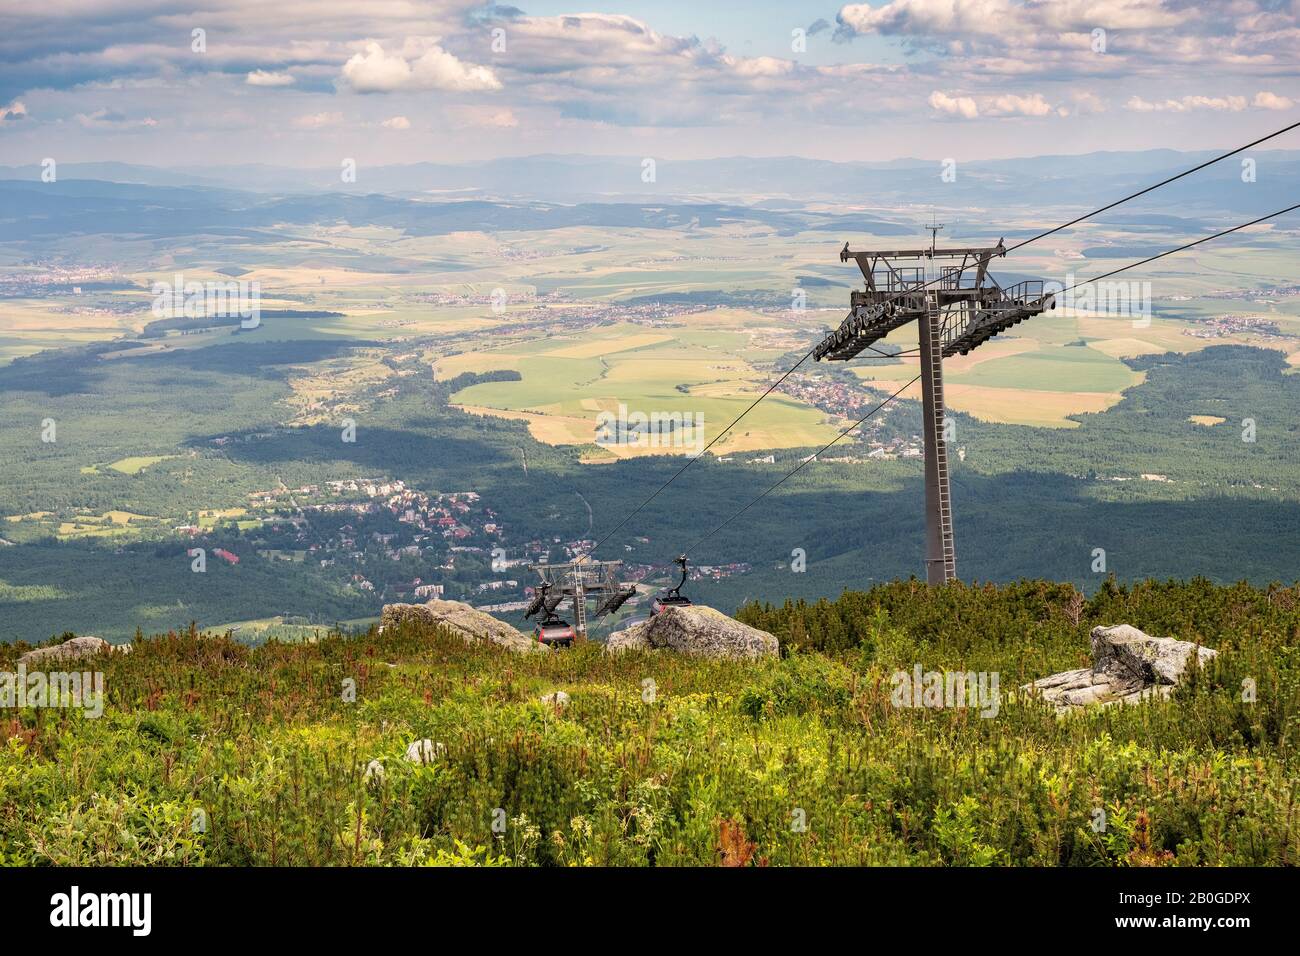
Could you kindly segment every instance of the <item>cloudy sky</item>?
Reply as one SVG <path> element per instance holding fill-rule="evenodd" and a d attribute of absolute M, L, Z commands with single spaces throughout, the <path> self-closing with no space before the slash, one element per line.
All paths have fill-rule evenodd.
<path fill-rule="evenodd" d="M 1197 148 L 1231 145 L 1300 118 L 1300 0 L 887 0 L 841 5 L 810 0 L 583 0 L 584 7 L 554 0 L 514 0 L 524 6 L 451 0 L 0 0 L 0 163 L 119 160 L 162 165 L 265 163 L 324 167 L 350 156 L 361 162 L 463 161 L 542 153 L 582 153 L 689 158 L 743 155 L 878 160 L 908 156 L 982 158 L 1102 149 Z"/>

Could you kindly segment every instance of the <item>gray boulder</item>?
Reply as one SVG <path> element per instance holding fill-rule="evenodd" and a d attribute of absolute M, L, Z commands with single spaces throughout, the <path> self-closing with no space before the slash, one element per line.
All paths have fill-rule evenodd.
<path fill-rule="evenodd" d="M 606 643 L 606 652 L 615 653 L 628 650 L 649 650 L 651 646 L 645 632 L 650 622 L 642 622 L 622 630 L 612 632 L 608 637 Z"/>
<path fill-rule="evenodd" d="M 1091 632 L 1092 667 L 1058 673 L 1035 681 L 1021 689 L 1039 696 L 1062 712 L 1093 704 L 1135 703 L 1153 696 L 1168 697 L 1183 678 L 1192 656 L 1196 655 L 1199 665 L 1204 665 L 1217 656 L 1217 651 L 1173 638 L 1154 638 L 1131 625 L 1097 626 Z"/>
<path fill-rule="evenodd" d="M 18 663 L 31 667 L 72 660 L 100 653 L 112 651 L 112 645 L 99 637 L 91 636 L 77 636 L 56 646 L 39 648 L 25 653 L 18 658 Z"/>
<path fill-rule="evenodd" d="M 462 602 L 433 599 L 424 604 L 386 604 L 381 611 L 380 629 L 412 621 L 441 625 L 463 637 L 467 643 L 477 643 L 485 640 L 513 651 L 523 653 L 549 650 L 545 646 L 497 619 Z"/>
<path fill-rule="evenodd" d="M 607 650 L 614 653 L 628 650 L 667 649 L 689 655 L 749 659 L 779 654 L 779 641 L 771 634 L 742 623 L 710 607 L 695 605 L 688 607 L 667 607 L 649 620 L 611 634 L 607 642 Z"/>

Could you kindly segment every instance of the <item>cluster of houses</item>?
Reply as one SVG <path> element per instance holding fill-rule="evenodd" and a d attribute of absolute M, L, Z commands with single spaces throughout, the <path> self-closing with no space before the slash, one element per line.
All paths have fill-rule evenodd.
<path fill-rule="evenodd" d="M 851 383 L 823 376 L 795 375 L 781 383 L 780 390 L 810 405 L 838 416 L 856 419 L 867 410 L 877 404 L 879 399 L 862 388 Z M 882 416 L 888 412 L 882 409 Z"/>
<path fill-rule="evenodd" d="M 1212 339 L 1230 336 L 1235 334 L 1252 333 L 1277 336 L 1283 334 L 1277 323 L 1259 316 L 1228 314 L 1204 321 L 1198 328 L 1184 328 L 1181 334 L 1202 339 Z"/>
<path fill-rule="evenodd" d="M 433 495 L 409 488 L 401 479 L 360 477 L 309 485 L 256 491 L 248 496 L 250 509 L 275 512 L 261 520 L 274 531 L 288 524 L 295 529 L 294 539 L 302 545 L 299 551 L 263 550 L 258 553 L 267 557 L 296 560 L 310 558 L 329 568 L 344 560 L 355 567 L 378 556 L 395 562 L 436 553 L 441 561 L 437 570 L 454 571 L 457 553 L 483 553 L 486 549 L 466 544 L 467 539 L 499 536 L 503 529 L 494 510 L 478 507 L 480 494 L 468 491 Z M 445 585 L 420 578 L 378 584 L 359 570 L 349 576 L 353 586 L 364 591 L 425 599 L 445 597 Z M 311 521 L 312 514 L 354 516 L 341 525 L 334 523 L 327 539 L 316 530 L 321 523 Z M 384 518 L 379 530 L 367 527 L 367 518 Z M 393 519 L 405 529 L 391 531 Z"/>
<path fill-rule="evenodd" d="M 256 553 L 265 559 L 318 562 L 322 567 L 343 566 L 351 586 L 384 598 L 425 600 L 479 595 L 512 605 L 531 592 L 520 574 L 507 573 L 543 561 L 571 559 L 590 550 L 594 540 L 535 539 L 513 547 L 509 556 L 501 546 L 505 532 L 496 511 L 482 505 L 478 492 L 431 494 L 411 489 L 402 480 L 383 478 L 354 478 L 313 485 L 257 491 L 247 496 L 252 514 L 262 510 L 261 525 L 268 532 L 281 532 L 280 540 L 267 540 Z M 696 568 L 692 577 L 718 580 L 751 570 L 748 564 L 734 563 Z M 433 557 L 428 562 L 385 571 L 386 561 Z M 239 563 L 239 556 L 224 548 L 214 548 L 212 554 L 232 565 Z M 651 567 L 626 566 L 627 579 L 641 580 Z M 342 522 L 313 520 L 311 515 L 343 515 Z M 472 570 L 490 565 L 492 575 L 479 577 Z M 459 567 L 459 580 L 444 572 L 457 572 L 459 558 L 471 559 Z M 207 530 L 187 525 L 191 537 Z"/>
<path fill-rule="evenodd" d="M 82 295 L 82 286 L 124 281 L 120 269 L 111 265 L 87 265 L 69 266 L 51 262 L 41 262 L 29 271 L 15 271 L 0 275 L 0 291 L 7 297 L 33 298 L 66 295 L 70 289 L 73 295 Z"/>

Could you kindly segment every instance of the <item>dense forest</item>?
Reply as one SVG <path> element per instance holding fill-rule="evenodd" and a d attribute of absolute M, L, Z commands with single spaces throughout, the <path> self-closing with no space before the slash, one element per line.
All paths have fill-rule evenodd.
<path fill-rule="evenodd" d="M 426 493 L 476 491 L 499 516 L 502 545 L 517 556 L 526 542 L 598 538 L 681 467 L 678 457 L 643 458 L 595 467 L 578 464 L 583 449 L 535 442 L 523 423 L 467 414 L 448 405 L 456 391 L 475 382 L 518 375 L 508 371 L 440 383 L 417 365 L 361 339 L 270 341 L 232 335 L 218 345 L 115 359 L 112 343 L 40 353 L 0 368 L 8 424 L 0 432 L 0 515 L 53 514 L 49 521 L 5 521 L 0 529 L 0 640 L 39 639 L 69 629 L 99 628 L 116 641 L 145 630 L 294 613 L 329 622 L 377 614 L 379 599 L 345 590 L 342 575 L 300 564 L 242 565 L 195 586 L 183 556 L 158 553 L 157 545 L 202 509 L 240 509 L 254 491 L 362 476 L 397 478 Z M 1093 590 L 1111 573 L 1122 581 L 1201 574 L 1220 582 L 1293 580 L 1300 560 L 1300 383 L 1274 351 L 1222 345 L 1194 353 L 1129 360 L 1147 378 L 1107 412 L 1078 416 L 1079 428 L 1051 429 L 985 423 L 954 414 L 965 461 L 952 463 L 959 576 L 991 582 L 1043 576 Z M 692 585 L 696 597 L 730 610 L 750 599 L 816 598 L 916 573 L 922 558 L 921 462 L 861 460 L 817 460 L 691 554 L 697 565 L 747 563 L 751 572 Z M 770 466 L 702 458 L 607 542 L 598 556 L 652 565 L 667 561 L 773 483 L 812 449 L 787 449 Z M 355 442 L 341 441 L 341 422 L 286 427 L 293 373 L 368 349 L 404 373 L 358 394 Z M 135 515 L 128 538 L 54 535 L 51 524 L 117 509 Z M 156 462 L 127 474 L 104 465 L 129 456 L 155 456 Z M 916 403 L 900 402 L 890 427 L 906 429 L 919 419 Z M 432 570 L 432 557 L 401 566 L 403 576 Z M 1191 415 L 1223 418 L 1214 428 L 1193 423 Z M 854 455 L 853 439 L 844 440 L 835 453 Z M 56 426 L 56 440 L 42 440 L 48 422 Z"/>

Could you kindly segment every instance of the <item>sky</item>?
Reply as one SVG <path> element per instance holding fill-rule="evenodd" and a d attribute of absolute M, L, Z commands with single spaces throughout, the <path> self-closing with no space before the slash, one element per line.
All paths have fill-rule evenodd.
<path fill-rule="evenodd" d="M 359 163 L 467 162 L 548 152 L 695 159 L 723 156 L 800 156 L 839 161 L 950 157 L 966 160 L 1102 150 L 1197 149 L 1232 145 L 1300 119 L 1300 0 L 885 0 L 847 4 L 799 0 L 580 0 L 516 0 L 520 5 L 447 0 L 0 0 L 0 163 L 121 161 L 163 166 L 265 164 L 322 168 L 352 157 Z"/>

